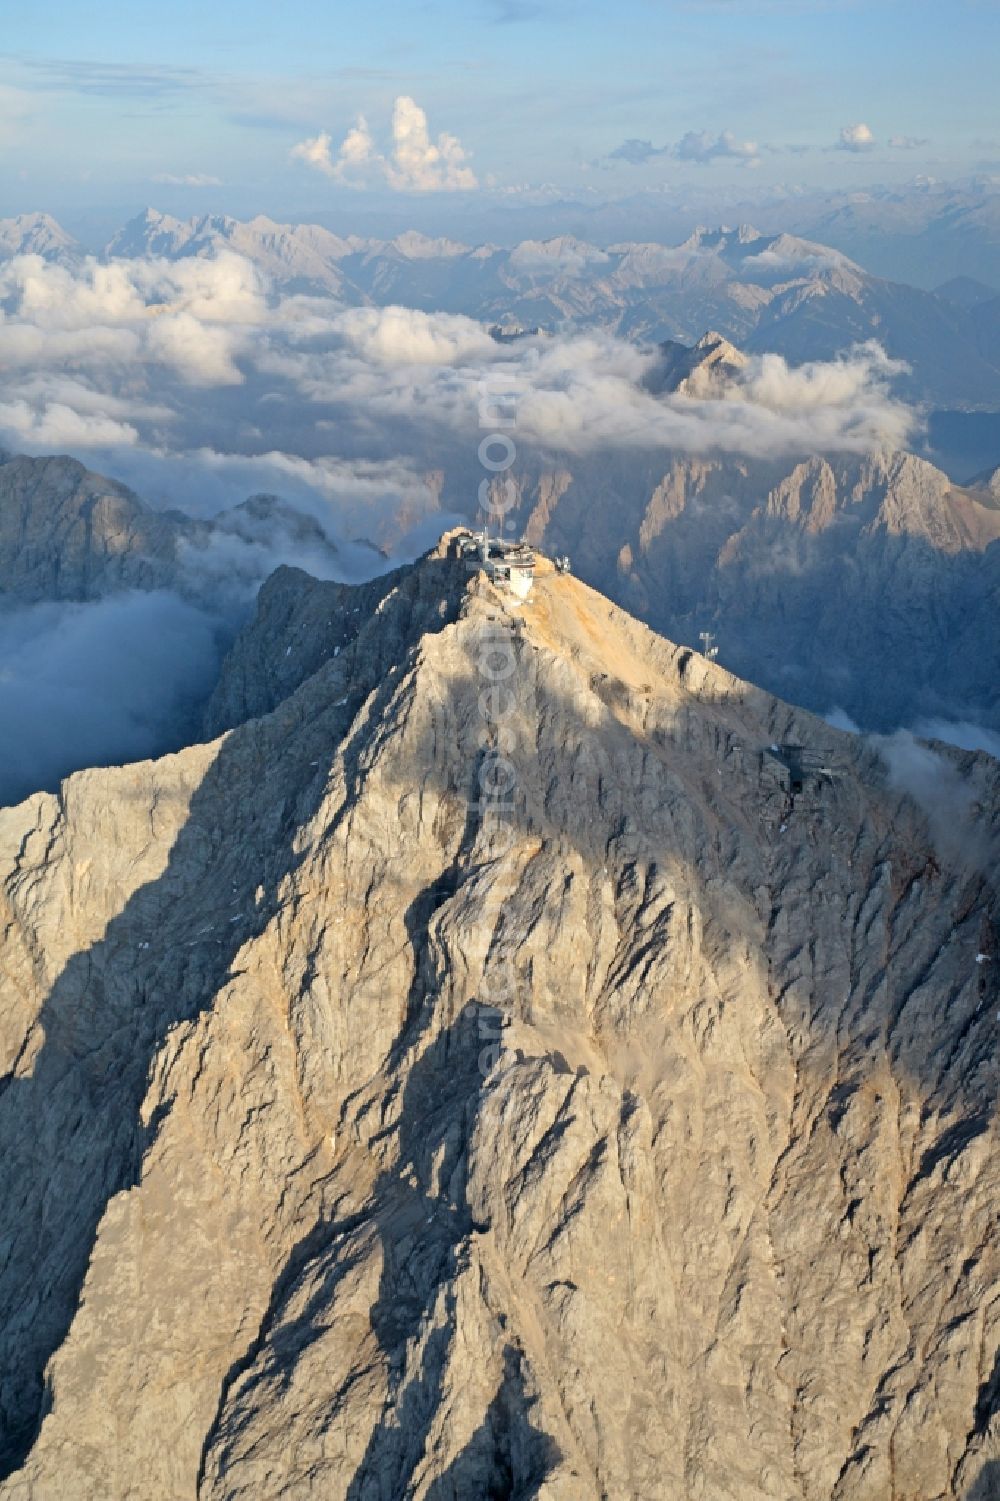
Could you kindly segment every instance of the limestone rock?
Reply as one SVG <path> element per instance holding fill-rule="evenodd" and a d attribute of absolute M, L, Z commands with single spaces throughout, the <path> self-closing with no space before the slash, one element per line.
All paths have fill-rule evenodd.
<path fill-rule="evenodd" d="M 748 357 L 717 332 L 709 331 L 692 348 L 671 340 L 660 345 L 661 358 L 647 384 L 657 392 L 678 392 L 696 397 L 708 397 L 719 393 L 727 381 L 744 369 L 749 362 Z"/>
<path fill-rule="evenodd" d="M 160 762 L 81 775 L 1 815 L 0 1400 L 6 1501 L 110 1501 L 528 1497 L 544 1500 L 951 1501 L 990 1494 L 1000 1462 L 997 1075 L 999 767 L 986 756 L 946 751 L 969 835 L 941 845 L 924 808 L 893 788 L 877 752 L 656 635 L 575 579 L 544 568 L 523 607 L 439 552 L 366 592 L 319 586 L 290 570 L 273 580 L 217 710 L 229 733 Z M 281 651 L 307 625 L 323 647 L 282 679 Z M 795 743 L 814 768 L 793 791 L 780 747 Z"/>
<path fill-rule="evenodd" d="M 339 551 L 314 518 L 274 495 L 256 495 L 206 521 L 176 510 L 160 511 L 148 505 L 126 486 L 86 469 L 80 462 L 66 456 L 33 457 L 0 453 L 0 603 L 94 599 L 124 589 L 172 588 L 187 596 L 251 595 L 263 574 L 272 571 L 265 561 L 277 552 L 308 559 L 318 570 L 338 567 Z M 378 550 L 362 543 L 378 567 Z"/>
<path fill-rule="evenodd" d="M 78 461 L 65 457 L 42 458 L 0 454 L 0 597 L 25 601 L 92 598 L 118 587 L 158 587 L 172 578 L 179 531 L 173 519 L 150 510 L 126 487 L 87 470 Z"/>
<path fill-rule="evenodd" d="M 556 553 L 568 552 L 579 575 L 674 639 L 695 642 L 704 628 L 717 633 L 722 659 L 735 671 L 822 714 L 837 705 L 866 727 L 889 730 L 925 717 L 968 720 L 1000 729 L 1000 631 L 1000 509 L 986 490 L 956 486 L 938 468 L 911 454 L 885 451 L 860 458 L 816 455 L 791 464 L 717 457 L 676 457 L 640 473 L 593 464 L 563 478 L 556 496 L 546 473 L 524 475 L 519 514 L 532 540 Z"/>

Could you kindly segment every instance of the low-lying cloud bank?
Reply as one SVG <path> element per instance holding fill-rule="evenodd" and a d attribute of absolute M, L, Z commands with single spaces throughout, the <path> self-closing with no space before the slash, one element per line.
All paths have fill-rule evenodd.
<path fill-rule="evenodd" d="M 643 382 L 658 354 L 605 334 L 551 334 L 500 345 L 472 318 L 399 307 L 347 308 L 328 298 L 277 294 L 248 260 L 230 251 L 207 259 L 87 261 L 74 270 L 23 255 L 0 267 L 0 443 L 34 453 L 66 449 L 152 490 L 156 498 L 207 512 L 255 488 L 288 488 L 357 529 L 401 511 L 408 519 L 437 506 L 434 474 L 478 445 L 480 384 L 487 375 L 517 395 L 518 447 L 556 456 L 609 451 L 723 453 L 768 457 L 902 445 L 913 427 L 913 413 L 891 394 L 897 367 L 875 345 L 863 345 L 833 361 L 792 368 L 779 355 L 756 356 L 731 386 L 709 399 L 652 394 Z"/>
<path fill-rule="evenodd" d="M 332 543 L 317 522 L 274 497 L 260 496 L 218 516 L 213 523 L 191 524 L 177 517 L 173 546 L 148 555 L 137 573 L 103 577 L 98 557 L 89 573 L 88 590 L 100 596 L 18 603 L 18 587 L 33 595 L 36 576 L 10 577 L 0 599 L 0 805 L 14 803 L 37 790 L 54 790 L 63 777 L 82 767 L 116 764 L 162 754 L 199 738 L 203 706 L 216 681 L 221 658 L 252 609 L 260 584 L 281 563 L 300 567 L 317 577 L 359 582 L 417 554 L 434 540 L 419 533 L 406 538 L 395 556 L 388 557 L 368 544 Z M 64 461 L 27 480 L 48 488 L 54 500 L 75 490 L 79 475 Z M 68 559 L 63 585 L 72 594 L 79 577 Z M 84 487 L 101 485 L 98 477 L 84 478 Z M 9 484 L 5 467 L 0 485 Z"/>
<path fill-rule="evenodd" d="M 367 544 L 329 543 L 318 526 L 270 498 L 222 516 L 217 524 L 180 539 L 172 584 L 149 589 L 127 588 L 96 599 L 0 605 L 0 805 L 10 805 L 39 790 L 54 790 L 62 778 L 79 768 L 123 763 L 166 753 L 199 738 L 203 707 L 216 681 L 223 654 L 250 613 L 260 584 L 280 563 L 300 567 L 316 577 L 359 583 L 418 555 L 436 540 L 437 529 L 415 528 L 388 557 Z"/>
<path fill-rule="evenodd" d="M 872 740 L 888 769 L 890 785 L 914 799 L 923 810 L 934 845 L 948 859 L 959 857 L 984 869 L 992 867 L 995 861 L 988 829 L 979 816 L 974 787 L 946 757 L 918 739 L 908 730 L 900 730 L 890 736 L 873 736 Z"/>
<path fill-rule="evenodd" d="M 406 558 L 430 542 L 452 513 L 475 504 L 484 381 L 494 401 L 516 400 L 517 452 L 530 460 L 615 457 L 639 462 L 671 452 L 775 457 L 901 445 L 912 427 L 912 414 L 890 391 L 897 368 L 872 344 L 849 351 L 838 360 L 793 368 L 777 355 L 754 357 L 729 385 L 704 399 L 652 392 L 647 379 L 660 354 L 605 334 L 555 333 L 500 343 L 472 318 L 400 307 L 345 307 L 332 298 L 277 293 L 249 260 L 227 250 L 209 258 L 89 260 L 72 269 L 27 254 L 0 265 L 0 447 L 36 454 L 68 452 L 131 486 L 150 503 L 206 519 L 260 491 L 277 493 L 310 513 L 342 546 L 329 571 L 322 534 L 297 533 L 277 511 L 241 518 L 180 559 L 185 582 L 175 591 L 124 595 L 87 605 L 46 604 L 0 614 L 0 801 L 49 785 L 72 768 L 160 752 L 189 730 L 225 645 L 260 581 L 277 562 L 292 561 L 329 576 L 358 577 L 388 565 L 375 554 L 345 552 L 343 538 L 367 537 Z"/>
<path fill-rule="evenodd" d="M 933 843 L 949 859 L 960 855 L 985 869 L 995 867 L 996 852 L 988 830 L 979 815 L 975 788 L 946 756 L 925 741 L 936 740 L 963 750 L 984 752 L 1000 760 L 1000 735 L 973 722 L 932 719 L 917 720 L 912 729 L 902 728 L 890 735 L 868 734 L 842 709 L 836 706 L 822 715 L 828 724 L 839 730 L 866 736 L 886 766 L 890 787 L 909 796 L 923 809 Z"/>
<path fill-rule="evenodd" d="M 38 604 L 0 617 L 0 803 L 14 803 L 37 789 L 53 787 L 65 775 L 79 767 L 138 760 L 177 747 L 194 733 L 198 707 L 213 685 L 222 645 L 218 624 L 209 611 L 169 591 L 129 592 L 95 602 Z"/>
<path fill-rule="evenodd" d="M 1000 735 L 985 727 L 966 720 L 958 721 L 949 721 L 939 719 L 922 719 L 914 724 L 913 733 L 921 738 L 936 739 L 966 750 L 983 751 L 1000 761 Z"/>
<path fill-rule="evenodd" d="M 911 727 L 901 732 L 911 741 L 915 738 L 922 740 L 937 740 L 964 750 L 983 752 L 1000 761 L 1000 735 L 987 727 L 968 720 L 948 720 L 941 718 L 924 718 L 915 721 Z M 834 728 L 854 734 L 867 733 L 842 708 L 836 706 L 823 713 L 823 719 Z"/>

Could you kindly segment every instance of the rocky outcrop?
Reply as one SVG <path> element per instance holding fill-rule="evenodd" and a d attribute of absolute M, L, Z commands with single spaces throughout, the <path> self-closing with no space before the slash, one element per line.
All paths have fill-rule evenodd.
<path fill-rule="evenodd" d="M 371 620 L 386 610 L 385 621 L 380 621 L 381 651 L 405 655 L 406 643 L 414 627 L 413 610 L 418 614 L 417 628 L 428 603 L 418 587 L 427 580 L 419 574 L 415 595 L 412 587 L 399 591 L 406 570 L 394 570 L 360 586 L 317 580 L 301 570 L 284 566 L 275 571 L 260 590 L 255 611 L 226 656 L 217 684 L 205 712 L 204 732 L 209 739 L 250 719 L 267 714 L 331 660 L 345 653 L 344 667 L 349 673 L 358 670 L 357 654 L 368 652 Z"/>
<path fill-rule="evenodd" d="M 664 469 L 640 473 L 593 464 L 565 479 L 554 499 L 544 475 L 523 477 L 520 513 L 530 537 L 556 552 L 569 552 L 579 574 L 674 639 L 696 642 L 702 629 L 716 631 L 723 661 L 739 672 L 819 713 L 839 704 L 864 726 L 888 730 L 927 715 L 970 720 L 1000 728 L 1000 708 L 994 687 L 1000 676 L 997 604 L 1000 599 L 1000 513 L 986 486 L 959 488 L 931 464 L 910 454 L 885 452 L 863 458 L 813 457 L 792 465 L 715 457 L 670 459 Z"/>
<path fill-rule="evenodd" d="M 206 521 L 176 510 L 160 511 L 148 505 L 126 486 L 89 470 L 70 456 L 33 457 L 0 453 L 0 604 L 92 600 L 125 589 L 173 588 L 185 595 L 246 598 L 272 566 L 276 552 L 307 559 L 317 568 L 337 568 L 340 552 L 315 519 L 276 496 L 256 495 Z M 373 567 L 379 563 L 378 551 L 372 547 Z"/>
<path fill-rule="evenodd" d="M 179 532 L 174 520 L 150 510 L 126 487 L 88 470 L 69 457 L 36 458 L 0 454 L 0 597 L 24 601 L 69 599 L 84 600 L 121 587 L 157 587 L 171 580 Z"/>
<path fill-rule="evenodd" d="M 325 590 L 289 570 L 264 593 L 256 637 L 244 638 L 220 712 L 232 731 L 164 761 L 79 776 L 1 815 L 0 1379 L 5 1498 L 461 1498 L 490 1496 L 924 1501 L 989 1495 L 1000 1459 L 996 1108 L 997 896 L 993 878 L 1000 768 L 984 756 L 950 754 L 951 822 L 969 837 L 942 841 L 926 810 L 895 789 L 878 754 L 643 628 L 580 582 L 544 568 L 524 607 L 439 554 L 401 573 L 381 595 Z M 330 634 L 302 672 L 275 677 L 285 646 L 324 619 Z M 811 767 L 795 791 L 786 743 Z M 246 681 L 253 640 L 262 681 Z"/>
<path fill-rule="evenodd" d="M 728 382 L 749 364 L 749 358 L 720 334 L 710 330 L 692 347 L 673 341 L 665 341 L 660 347 L 660 359 L 647 377 L 646 386 L 656 393 L 678 392 L 698 398 L 709 398 L 720 394 Z"/>
<path fill-rule="evenodd" d="M 27 213 L 0 220 L 0 262 L 18 255 L 39 255 L 45 259 L 71 265 L 82 257 L 81 247 L 50 215 L 43 213 Z"/>

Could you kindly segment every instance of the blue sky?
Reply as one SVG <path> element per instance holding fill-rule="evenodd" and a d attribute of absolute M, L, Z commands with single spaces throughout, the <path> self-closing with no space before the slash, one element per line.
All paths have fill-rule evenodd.
<path fill-rule="evenodd" d="M 335 205 L 358 211 L 390 200 L 438 196 L 443 207 L 477 195 L 610 195 L 663 186 L 693 193 L 783 185 L 829 187 L 996 170 L 1000 161 L 996 76 L 1000 59 L 1000 4 L 995 0 L 868 0 L 576 0 L 428 0 L 424 3 L 340 4 L 317 0 L 174 0 L 170 6 L 91 0 L 4 0 L 0 66 L 0 213 L 45 206 L 56 214 L 133 211 L 150 200 L 175 213 L 208 208 L 293 216 Z M 391 121 L 401 96 L 427 117 L 416 147 L 434 156 L 442 132 L 453 138 L 451 173 L 400 158 Z M 359 161 L 345 163 L 339 147 L 360 113 L 366 121 Z"/>

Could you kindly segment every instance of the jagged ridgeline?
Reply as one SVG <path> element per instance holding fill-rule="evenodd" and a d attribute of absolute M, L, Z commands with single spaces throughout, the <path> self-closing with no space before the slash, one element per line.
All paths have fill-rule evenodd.
<path fill-rule="evenodd" d="M 503 478 L 516 500 L 516 525 L 550 555 L 570 555 L 577 574 L 673 640 L 696 643 L 705 628 L 717 634 L 721 659 L 734 671 L 823 715 L 838 706 L 865 728 L 887 732 L 927 720 L 964 722 L 1000 733 L 1000 634 L 996 627 L 1000 582 L 1000 469 L 959 486 L 925 460 L 902 451 L 778 460 L 666 454 L 656 460 L 529 460 Z M 314 572 L 359 578 L 388 564 L 374 546 L 331 541 L 315 517 L 272 495 L 258 495 L 207 520 L 151 507 L 132 491 L 71 459 L 0 455 L 0 625 L 6 608 L 55 601 L 94 602 L 124 591 L 174 590 L 186 602 L 209 611 L 225 644 L 275 561 L 295 561 Z M 666 344 L 649 380 L 655 390 L 707 398 L 746 364 L 744 354 L 711 333 L 695 347 Z M 190 732 L 165 715 L 174 738 L 160 738 L 156 750 L 174 749 Z M 326 624 L 305 648 L 314 663 Z M 53 782 L 25 779 L 16 795 Z M 0 777 L 0 798 L 11 799 Z"/>
<path fill-rule="evenodd" d="M 233 649 L 209 712 L 209 741 L 158 761 L 82 774 L 1 814 L 0 1391 L 4 1498 L 102 1497 L 109 1501 L 533 1497 L 553 1501 L 635 1498 L 984 1498 L 996 1493 L 1000 1448 L 996 1404 L 1000 1252 L 997 1241 L 997 762 L 940 747 L 960 792 L 946 838 L 919 804 L 892 790 L 876 751 L 658 636 L 542 557 L 529 598 L 520 603 L 443 546 L 415 565 L 355 590 L 279 569 Z"/>
<path fill-rule="evenodd" d="M 917 221 L 931 203 L 923 192 L 908 207 L 915 217 L 887 258 L 885 236 L 847 225 L 858 206 L 847 200 L 837 216 L 848 242 L 857 240 L 861 263 L 821 240 L 830 226 L 824 218 L 814 225 L 816 239 L 786 232 L 763 233 L 750 225 L 699 227 L 678 245 L 642 237 L 639 219 L 601 244 L 564 233 L 511 245 L 471 244 L 409 230 L 388 239 L 336 234 L 316 223 L 282 224 L 260 214 L 247 221 L 211 212 L 186 220 L 149 208 L 119 229 L 103 249 L 102 259 L 155 258 L 173 262 L 235 253 L 245 258 L 276 285 L 289 291 L 336 297 L 344 306 L 400 305 L 459 313 L 503 327 L 603 328 L 635 340 L 694 339 L 713 324 L 750 350 L 777 350 L 793 361 L 830 358 L 859 340 L 875 338 L 911 368 L 899 380 L 909 397 L 949 407 L 994 407 L 1000 399 L 1000 299 L 995 286 L 996 198 L 941 201 L 942 225 L 960 248 L 921 246 Z M 84 249 L 50 215 L 35 213 L 0 219 L 0 261 L 27 253 L 75 269 L 84 261 Z M 936 293 L 906 282 L 923 279 L 933 264 L 943 273 Z M 943 268 L 980 262 L 985 282 Z M 663 203 L 659 201 L 645 233 L 663 233 Z M 894 278 L 910 267 L 906 281 L 870 274 L 888 259 Z"/>

